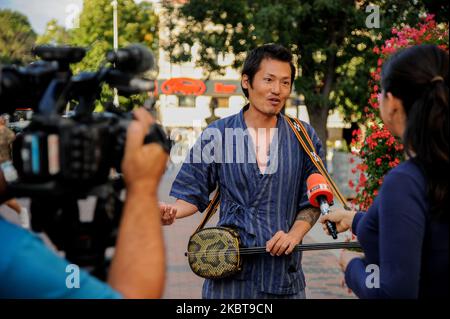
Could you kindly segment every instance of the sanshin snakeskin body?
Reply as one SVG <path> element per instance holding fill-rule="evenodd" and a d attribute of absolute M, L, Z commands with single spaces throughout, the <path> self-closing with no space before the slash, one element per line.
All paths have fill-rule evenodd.
<path fill-rule="evenodd" d="M 234 229 L 223 227 L 214 227 L 210 228 L 205 228 L 193 234 L 190 239 L 188 245 L 188 261 L 191 268 L 194 273 L 203 278 L 216 279 L 227 277 L 232 275 L 240 271 L 242 262 L 239 253 L 239 246 L 240 244 L 239 235 Z"/>

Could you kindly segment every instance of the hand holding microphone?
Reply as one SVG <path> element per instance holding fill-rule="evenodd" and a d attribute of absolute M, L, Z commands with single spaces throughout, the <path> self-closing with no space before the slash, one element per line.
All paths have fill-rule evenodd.
<path fill-rule="evenodd" d="M 350 229 L 353 221 L 353 219 L 356 213 L 355 211 L 350 211 L 342 209 L 336 209 L 338 210 L 334 210 L 328 214 L 320 217 L 319 222 L 323 224 L 324 231 L 328 232 L 328 228 L 327 228 L 326 224 L 328 221 L 332 222 L 336 225 L 336 229 L 338 233 L 344 232 Z"/>
<path fill-rule="evenodd" d="M 320 174 L 314 173 L 309 176 L 307 180 L 307 192 L 308 198 L 311 204 L 315 207 L 320 207 L 321 215 L 324 216 L 328 214 L 330 207 L 329 203 L 332 203 L 333 199 L 333 194 L 331 190 L 324 177 Z M 325 221 L 329 233 L 334 239 L 338 239 L 337 238 L 336 224 L 329 220 Z"/>

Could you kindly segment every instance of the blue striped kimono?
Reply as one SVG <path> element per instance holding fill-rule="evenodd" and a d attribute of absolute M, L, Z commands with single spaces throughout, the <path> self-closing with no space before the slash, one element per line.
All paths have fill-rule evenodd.
<path fill-rule="evenodd" d="M 294 223 L 298 212 L 310 205 L 306 193 L 306 178 L 317 170 L 301 147 L 290 127 L 282 115 L 278 115 L 277 132 L 270 146 L 268 167 L 262 175 L 257 164 L 251 157 L 254 152 L 251 138 L 244 134 L 243 149 L 238 147 L 242 141 L 237 138 L 230 138 L 230 132 L 243 131 L 247 129 L 242 113 L 249 107 L 245 108 L 237 114 L 217 121 L 208 126 L 194 145 L 182 166 L 172 186 L 170 196 L 184 200 L 194 205 L 201 211 L 205 210 L 209 201 L 209 196 L 218 185 L 220 189 L 220 212 L 218 226 L 226 226 L 238 229 L 244 247 L 263 246 L 277 231 L 282 230 L 287 233 Z M 203 298 L 304 298 L 305 279 L 301 266 L 302 252 L 295 252 L 289 255 L 275 256 L 268 254 L 253 255 L 243 260 L 243 270 L 238 274 L 230 278 L 212 280 L 206 279 L 203 286 Z M 304 123 L 318 153 L 324 159 L 322 144 L 312 127 Z M 248 156 L 242 161 L 242 153 Z"/>

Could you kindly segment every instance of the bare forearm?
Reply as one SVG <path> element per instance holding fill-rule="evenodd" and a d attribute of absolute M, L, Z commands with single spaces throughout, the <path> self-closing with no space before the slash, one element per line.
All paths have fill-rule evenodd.
<path fill-rule="evenodd" d="M 298 212 L 296 219 L 296 221 L 303 221 L 309 224 L 311 228 L 312 228 L 319 218 L 320 216 L 320 209 L 313 207 L 308 207 Z"/>
<path fill-rule="evenodd" d="M 320 210 L 316 208 L 310 207 L 300 211 L 297 215 L 296 219 L 294 223 L 289 232 L 301 240 L 306 234 L 314 225 L 317 221 L 320 216 Z"/>
<path fill-rule="evenodd" d="M 179 199 L 178 198 L 173 206 L 173 207 L 177 209 L 176 218 L 178 219 L 190 216 L 194 214 L 198 211 L 198 208 L 194 205 L 183 200 Z"/>
<path fill-rule="evenodd" d="M 158 201 L 156 195 L 149 196 L 148 189 L 138 188 L 128 191 L 124 209 L 117 242 L 115 255 L 112 263 L 108 280 L 111 286 L 128 298 L 160 298 L 163 292 L 165 275 L 165 262 L 163 238 L 159 213 Z"/>

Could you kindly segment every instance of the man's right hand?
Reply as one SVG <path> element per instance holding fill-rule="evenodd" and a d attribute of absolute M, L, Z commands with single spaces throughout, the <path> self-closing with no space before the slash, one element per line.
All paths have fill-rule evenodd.
<path fill-rule="evenodd" d="M 161 221 L 163 225 L 170 225 L 174 223 L 175 219 L 180 219 L 189 216 L 193 215 L 194 213 L 198 211 L 198 208 L 194 205 L 186 201 L 179 199 L 178 198 L 174 204 L 169 204 L 161 202 L 159 203 L 160 211 Z"/>
<path fill-rule="evenodd" d="M 163 225 L 169 225 L 173 224 L 176 218 L 177 210 L 177 208 L 169 204 L 164 203 L 160 201 L 159 205 L 161 213 L 161 221 Z"/>

